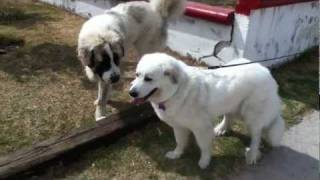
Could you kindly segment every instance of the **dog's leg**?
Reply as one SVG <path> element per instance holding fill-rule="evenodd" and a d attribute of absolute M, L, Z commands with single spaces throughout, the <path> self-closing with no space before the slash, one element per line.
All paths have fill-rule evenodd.
<path fill-rule="evenodd" d="M 188 143 L 188 139 L 190 134 L 190 131 L 187 129 L 178 127 L 174 127 L 174 133 L 177 145 L 175 149 L 175 150 L 167 152 L 166 155 L 167 158 L 172 159 L 176 159 L 180 157 L 183 154 L 184 150 Z"/>
<path fill-rule="evenodd" d="M 221 136 L 225 134 L 226 132 L 230 130 L 232 121 L 233 121 L 233 115 L 229 114 L 225 114 L 223 119 L 222 122 L 221 122 L 214 128 L 214 132 L 216 136 Z"/>
<path fill-rule="evenodd" d="M 199 161 L 198 164 L 201 169 L 205 169 L 210 163 L 211 157 L 211 151 L 210 151 L 213 138 L 213 134 L 212 127 L 210 126 L 206 126 L 204 125 L 203 127 L 199 128 L 194 131 L 193 132 L 195 136 L 198 145 L 199 145 L 201 152 L 201 156 Z"/>
<path fill-rule="evenodd" d="M 261 134 L 262 128 L 258 128 L 257 126 L 252 125 L 252 126 L 248 128 L 250 128 L 251 138 L 250 148 L 246 148 L 246 154 L 245 152 L 246 159 L 246 163 L 250 165 L 252 164 L 256 164 L 257 160 L 260 158 L 261 154 L 259 150 L 259 147 L 261 139 Z"/>
<path fill-rule="evenodd" d="M 96 109 L 95 113 L 95 117 L 96 121 L 98 121 L 106 117 L 106 107 L 110 92 L 111 92 L 111 84 L 107 83 L 106 83 L 103 81 L 99 80 L 98 83 L 98 97 L 96 101 L 95 102 Z"/>

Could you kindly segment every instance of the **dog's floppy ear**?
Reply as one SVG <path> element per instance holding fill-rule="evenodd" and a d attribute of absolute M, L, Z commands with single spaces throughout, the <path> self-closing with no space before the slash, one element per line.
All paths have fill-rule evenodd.
<path fill-rule="evenodd" d="M 83 66 L 87 66 L 92 67 L 94 66 L 94 55 L 93 51 L 88 49 L 89 48 L 78 48 L 78 58 L 81 62 Z"/>
<path fill-rule="evenodd" d="M 164 71 L 164 75 L 169 77 L 170 79 L 173 84 L 177 84 L 178 83 L 179 73 L 179 69 L 176 65 L 172 65 L 171 63 L 171 65 L 166 67 Z"/>
<path fill-rule="evenodd" d="M 111 50 L 114 52 L 112 53 L 118 54 L 116 55 L 120 58 L 124 56 L 125 56 L 125 50 L 123 44 L 124 43 L 120 40 L 117 41 L 110 44 Z"/>

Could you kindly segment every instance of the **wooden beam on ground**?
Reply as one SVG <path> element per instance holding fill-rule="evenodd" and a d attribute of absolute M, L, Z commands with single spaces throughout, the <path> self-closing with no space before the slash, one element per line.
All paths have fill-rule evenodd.
<path fill-rule="evenodd" d="M 83 145 L 96 140 L 103 137 L 114 134 L 122 130 L 139 125 L 146 122 L 151 118 L 155 117 L 153 110 L 149 104 L 145 104 L 137 107 L 131 107 L 121 112 L 111 115 L 105 119 L 99 121 L 95 127 L 88 128 L 82 129 L 77 129 L 67 134 L 44 141 L 34 145 L 31 147 L 21 150 L 0 158 L 0 180 L 16 174 L 27 170 L 31 168 L 47 161 L 55 158 L 62 154 L 75 148 L 81 145 Z"/>

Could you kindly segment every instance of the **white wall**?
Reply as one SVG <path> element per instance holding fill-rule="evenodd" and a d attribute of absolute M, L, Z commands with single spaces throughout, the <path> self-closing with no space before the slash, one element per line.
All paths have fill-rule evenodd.
<path fill-rule="evenodd" d="M 167 44 L 169 48 L 185 56 L 190 56 L 197 60 L 204 56 L 212 55 L 214 50 L 215 45 L 220 41 L 231 41 L 231 31 L 232 27 L 229 25 L 223 25 L 223 24 L 206 21 L 200 19 L 196 19 L 191 17 L 183 16 L 178 21 L 170 23 L 169 30 L 169 34 Z M 200 60 L 211 65 L 217 65 L 221 63 L 219 60 L 214 57 L 211 57 Z"/>
<path fill-rule="evenodd" d="M 311 47 L 319 44 L 319 3 L 315 1 L 311 2 L 307 2 L 267 8 L 262 9 L 252 10 L 247 21 L 241 16 L 245 15 L 236 15 L 236 24 L 240 24 L 243 26 L 237 29 L 234 45 L 238 49 L 243 52 L 242 56 L 254 61 L 271 58 L 289 55 L 301 52 Z M 267 66 L 281 61 L 274 61 L 271 63 L 265 63 Z M 295 57 L 290 55 L 289 59 Z M 244 32 L 246 28 L 248 32 Z M 242 39 L 238 37 L 242 35 Z"/>

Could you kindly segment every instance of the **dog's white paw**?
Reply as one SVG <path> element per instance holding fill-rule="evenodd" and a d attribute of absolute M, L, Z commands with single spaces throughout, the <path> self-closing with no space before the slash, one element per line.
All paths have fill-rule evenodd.
<path fill-rule="evenodd" d="M 93 104 L 96 106 L 104 104 L 99 100 L 98 99 L 93 102 Z M 113 101 L 109 100 L 105 103 L 109 104 Z"/>
<path fill-rule="evenodd" d="M 201 158 L 198 163 L 198 164 L 201 169 L 205 169 L 209 166 L 211 158 Z"/>
<path fill-rule="evenodd" d="M 106 118 L 106 116 L 99 116 L 101 117 L 96 117 L 96 121 L 98 121 L 102 120 Z"/>
<path fill-rule="evenodd" d="M 100 105 L 101 100 L 100 102 L 97 98 L 97 100 L 95 100 L 93 104 L 96 106 Z"/>
<path fill-rule="evenodd" d="M 214 132 L 215 136 L 222 136 L 227 132 L 227 128 L 226 128 L 222 125 L 221 124 L 217 125 L 214 129 Z"/>
<path fill-rule="evenodd" d="M 107 112 L 106 113 L 106 108 L 107 107 L 103 106 L 100 105 L 101 101 L 96 100 L 95 103 L 96 107 L 95 114 L 95 120 L 98 121 L 99 121 L 106 118 Z"/>
<path fill-rule="evenodd" d="M 246 163 L 249 165 L 255 165 L 260 158 L 261 156 L 261 154 L 259 150 L 255 151 L 251 150 L 250 148 L 246 148 L 245 157 L 246 159 Z"/>
<path fill-rule="evenodd" d="M 181 154 L 182 153 L 178 153 L 175 151 L 171 151 L 167 152 L 165 156 L 167 157 L 165 158 L 172 159 L 176 159 L 180 158 Z"/>

